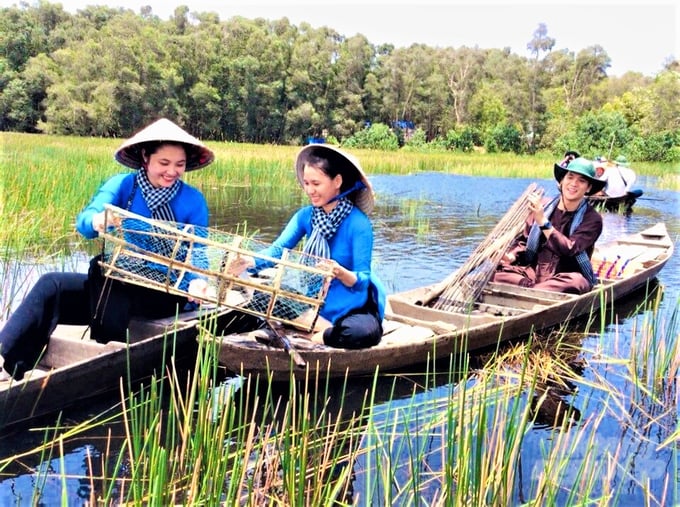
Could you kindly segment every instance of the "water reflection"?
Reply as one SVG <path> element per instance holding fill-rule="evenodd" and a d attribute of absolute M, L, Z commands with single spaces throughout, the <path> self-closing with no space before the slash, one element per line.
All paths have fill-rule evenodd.
<path fill-rule="evenodd" d="M 106 472 L 114 469 L 118 455 L 112 451 L 121 448 L 124 442 L 125 430 L 121 418 L 111 417 L 107 425 L 95 425 L 84 435 L 76 439 L 60 440 L 54 437 L 63 433 L 64 429 L 96 416 L 104 418 L 104 414 L 112 416 L 118 412 L 110 400 L 100 400 L 89 403 L 86 409 L 73 410 L 66 419 L 59 419 L 59 423 L 46 417 L 32 423 L 33 431 L 17 428 L 11 433 L 3 433 L 0 439 L 0 460 L 21 452 L 26 454 L 8 463 L 3 464 L 0 485 L 0 497 L 6 505 L 28 505 L 36 486 L 42 481 L 40 502 L 34 505 L 63 505 L 64 498 L 68 505 L 88 505 L 90 501 L 102 495 L 111 484 Z M 51 442 L 51 446 L 40 452 L 31 454 L 26 452 Z M 65 477 L 65 483 L 61 478 L 62 473 Z"/>

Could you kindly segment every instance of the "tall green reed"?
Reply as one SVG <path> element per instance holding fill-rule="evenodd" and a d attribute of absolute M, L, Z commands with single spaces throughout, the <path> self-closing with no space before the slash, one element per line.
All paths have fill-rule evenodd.
<path fill-rule="evenodd" d="M 317 376 L 299 384 L 291 382 L 286 404 L 277 398 L 271 382 L 262 394 L 254 378 L 243 379 L 243 387 L 226 391 L 216 384 L 217 368 L 213 340 L 202 339 L 195 372 L 185 384 L 179 382 L 173 368 L 169 368 L 170 383 L 153 382 L 146 388 L 131 396 L 124 405 L 126 441 L 116 468 L 110 471 L 113 478 L 106 486 L 106 502 L 142 504 L 215 504 L 268 503 L 321 505 L 329 498 L 342 496 L 347 488 L 350 470 L 343 467 L 348 449 L 353 447 L 351 425 L 341 419 L 342 406 L 334 413 L 328 412 L 324 392 L 329 386 Z M 162 385 L 169 391 L 167 405 L 163 402 Z M 314 399 L 321 392 L 321 401 Z"/>
<path fill-rule="evenodd" d="M 0 226 L 0 242 L 18 230 L 25 244 L 42 244 L 45 240 L 74 234 L 75 217 L 105 180 L 114 174 L 130 170 L 114 161 L 113 155 L 121 140 L 12 133 L 2 133 L 4 145 L 1 211 L 4 219 Z M 273 203 L 289 203 L 291 194 L 303 199 L 294 172 L 294 159 L 300 147 L 209 142 L 208 146 L 215 151 L 217 161 L 203 170 L 186 173 L 185 180 L 209 194 L 216 204 L 237 198 L 252 199 L 263 206 Z M 404 151 L 386 152 L 371 150 L 352 150 L 368 174 L 406 174 L 435 171 L 476 176 L 536 178 L 552 178 L 553 161 L 550 155 L 520 156 L 512 154 L 497 154 L 442 152 L 421 153 Z M 660 176 L 659 185 L 669 180 L 672 189 L 677 181 L 677 172 L 664 165 L 641 165 L 639 173 Z"/>
<path fill-rule="evenodd" d="M 92 487 L 92 501 L 101 504 L 166 505 L 170 504 L 275 505 L 418 505 L 610 505 L 633 494 L 650 505 L 664 505 L 673 498 L 673 482 L 679 469 L 672 450 L 677 446 L 678 338 L 677 304 L 669 315 L 658 313 L 658 303 L 650 301 L 649 311 L 631 337 L 618 338 L 632 341 L 629 357 L 619 357 L 598 346 L 598 336 L 569 334 L 564 331 L 497 349 L 478 367 L 471 367 L 466 354 L 453 354 L 442 372 L 449 377 L 444 386 L 434 380 L 442 363 L 436 363 L 410 398 L 400 400 L 393 390 L 386 402 L 376 403 L 376 376 L 364 392 L 358 409 L 347 408 L 347 383 L 331 382 L 311 373 L 304 381 L 290 381 L 285 389 L 267 379 L 232 377 L 228 384 L 222 384 L 210 322 L 203 324 L 195 373 L 180 377 L 171 363 L 167 365 L 168 381 L 157 380 L 126 398 L 122 408 L 126 430 L 124 444 L 110 449 L 104 476 L 82 477 Z M 58 457 L 58 443 L 74 437 L 94 424 L 90 420 L 83 427 L 50 431 L 44 448 Z M 648 469 L 634 466 L 638 459 L 650 459 L 649 446 L 655 449 L 650 458 L 664 462 L 653 488 L 647 478 Z M 537 440 L 537 428 L 542 437 L 540 455 L 525 451 L 528 439 Z M 44 482 L 44 476 L 36 480 L 36 487 Z"/>

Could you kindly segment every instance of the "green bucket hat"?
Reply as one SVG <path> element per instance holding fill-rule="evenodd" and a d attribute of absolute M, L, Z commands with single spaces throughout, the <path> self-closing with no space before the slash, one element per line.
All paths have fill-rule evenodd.
<path fill-rule="evenodd" d="M 626 157 L 622 155 L 619 155 L 615 160 L 615 161 L 619 166 L 628 167 L 628 162 Z"/>
<path fill-rule="evenodd" d="M 588 179 L 591 185 L 591 190 L 585 194 L 588 195 L 592 195 L 600 191 L 604 188 L 606 181 L 601 180 L 596 177 L 594 164 L 590 160 L 580 157 L 569 162 L 567 166 L 563 167 L 558 164 L 554 164 L 554 176 L 558 183 L 562 181 L 567 172 L 572 172 L 583 176 Z"/>

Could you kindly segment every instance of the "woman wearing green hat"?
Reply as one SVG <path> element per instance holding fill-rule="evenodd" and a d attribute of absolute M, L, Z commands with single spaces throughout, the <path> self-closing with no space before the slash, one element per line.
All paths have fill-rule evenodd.
<path fill-rule="evenodd" d="M 550 200 L 543 200 L 538 193 L 529 196 L 530 215 L 523 233 L 505 254 L 493 281 L 553 291 L 580 294 L 591 290 L 596 281 L 590 260 L 594 246 L 602 231 L 602 218 L 585 197 L 600 191 L 605 183 L 596 178 L 594 166 L 591 161 L 579 157 L 572 160 L 565 166 L 554 164 L 554 175 L 561 193 Z"/>

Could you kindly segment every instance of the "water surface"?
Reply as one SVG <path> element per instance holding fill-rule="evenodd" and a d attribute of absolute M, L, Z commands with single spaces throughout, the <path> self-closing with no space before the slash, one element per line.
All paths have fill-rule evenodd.
<path fill-rule="evenodd" d="M 377 195 L 376 208 L 372 216 L 375 233 L 374 266 L 390 292 L 396 292 L 439 281 L 460 266 L 533 180 L 471 177 L 438 173 L 420 173 L 406 176 L 373 176 L 371 180 Z M 230 231 L 247 223 L 248 230 L 257 230 L 259 239 L 272 241 L 299 205 L 306 202 L 302 192 L 291 197 L 291 203 L 275 206 L 265 203 L 253 189 L 232 189 L 228 199 L 222 194 L 212 208 L 211 224 Z M 630 216 L 604 213 L 604 229 L 601 240 L 605 241 L 622 233 L 633 232 L 664 221 L 676 245 L 680 232 L 680 193 L 656 189 L 654 179 L 641 177 L 637 184 L 646 191 Z M 103 445 L 96 434 L 67 448 L 64 460 L 47 460 L 30 465 L 55 472 L 62 469 L 76 477 L 86 473 L 89 457 L 102 453 Z M 607 336 L 592 343 L 585 339 L 584 346 L 591 349 L 616 343 L 624 348 L 636 322 L 646 314 L 637 310 L 635 301 L 617 304 L 618 316 L 607 328 Z M 28 500 L 35 484 L 36 474 L 19 466 L 10 471 L 11 476 L 0 481 L 0 498 L 10 502 Z M 658 282 L 664 290 L 661 313 L 677 306 L 680 289 L 680 262 L 676 253 L 660 274 Z M 540 462 L 542 441 L 550 436 L 550 429 L 538 428 L 527 439 L 522 451 L 527 483 Z M 668 467 L 673 468 L 673 455 L 635 448 L 635 442 L 622 442 L 635 452 L 641 470 Z M 8 456 L 28 446 L 36 433 L 27 433 L 0 440 L 0 456 Z M 87 497 L 89 487 L 86 481 L 70 479 L 67 483 L 69 505 L 80 505 L 79 500 Z M 47 481 L 42 500 L 45 505 L 61 503 L 61 481 Z M 113 399 L 80 411 L 72 411 L 65 416 L 78 420 L 118 401 Z M 394 378 L 388 377 L 378 388 L 378 401 L 389 399 Z M 630 498 L 622 498 L 623 504 L 635 505 L 642 501 L 638 488 L 631 488 Z M 412 383 L 404 382 L 402 392 L 397 388 L 397 398 L 402 394 L 404 405 L 411 400 Z M 444 396 L 451 387 L 444 385 L 415 396 Z M 557 192 L 554 180 L 537 181 L 550 196 Z M 609 354 L 627 357 L 627 350 L 605 350 Z M 429 465 L 436 468 L 442 464 L 433 459 Z M 361 475 L 357 474 L 357 489 L 361 488 Z M 77 265 L 87 266 L 80 255 Z M 353 386 L 358 390 L 364 387 L 360 381 Z M 582 401 L 576 396 L 572 401 L 577 405 Z M 651 480 L 652 490 L 660 485 Z M 612 437 L 603 433 L 602 440 Z"/>

